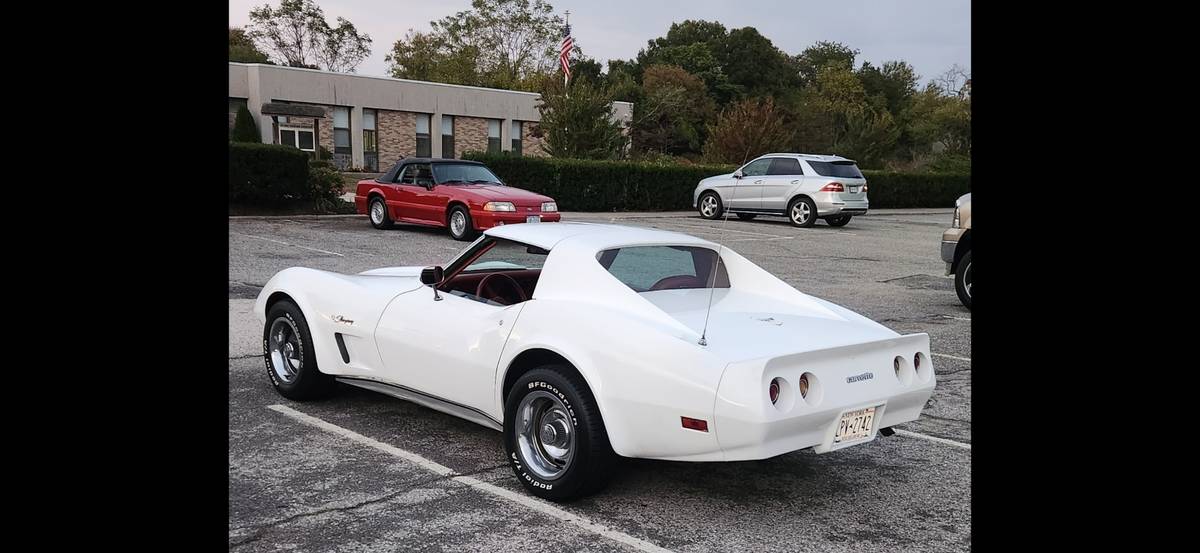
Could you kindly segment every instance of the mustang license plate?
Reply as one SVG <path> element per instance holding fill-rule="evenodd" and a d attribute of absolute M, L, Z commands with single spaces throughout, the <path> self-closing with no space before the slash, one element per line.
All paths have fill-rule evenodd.
<path fill-rule="evenodd" d="M 834 444 L 854 441 L 871 437 L 873 430 L 874 417 L 877 407 L 869 407 L 844 413 L 839 422 L 834 438 Z"/>
<path fill-rule="evenodd" d="M 541 220 L 539 215 L 530 215 L 526 217 L 526 222 L 529 223 L 533 223 L 540 222 L 540 219 Z"/>

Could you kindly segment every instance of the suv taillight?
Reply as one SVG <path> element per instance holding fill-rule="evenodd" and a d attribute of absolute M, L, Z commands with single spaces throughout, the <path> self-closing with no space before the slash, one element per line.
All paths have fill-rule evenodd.
<path fill-rule="evenodd" d="M 833 182 L 826 185 L 819 190 L 822 192 L 844 192 L 844 188 L 842 184 L 837 182 Z"/>

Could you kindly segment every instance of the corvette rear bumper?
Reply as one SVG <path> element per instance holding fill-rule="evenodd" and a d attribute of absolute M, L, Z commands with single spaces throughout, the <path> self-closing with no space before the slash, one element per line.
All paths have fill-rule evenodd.
<path fill-rule="evenodd" d="M 854 345 L 754 362 L 731 364 L 723 375 L 714 412 L 716 436 L 726 461 L 763 459 L 810 447 L 820 453 L 873 441 L 879 429 L 915 420 L 931 396 L 936 380 L 929 360 L 927 335 L 919 334 L 864 344 Z M 875 407 L 870 434 L 863 438 L 840 442 L 834 440 L 843 414 Z M 778 401 L 772 405 L 767 397 L 767 388 L 776 377 L 782 384 Z M 807 374 L 809 388 L 806 397 L 801 397 L 798 385 L 801 374 Z M 918 352 L 923 352 L 921 370 L 914 369 L 911 361 Z M 898 355 L 903 360 L 899 376 L 895 371 L 894 360 Z"/>

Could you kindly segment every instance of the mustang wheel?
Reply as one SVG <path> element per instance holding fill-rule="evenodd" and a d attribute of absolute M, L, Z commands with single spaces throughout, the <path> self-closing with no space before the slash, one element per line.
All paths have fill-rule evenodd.
<path fill-rule="evenodd" d="M 311 335 L 305 319 L 299 308 L 290 301 L 283 300 L 276 303 L 269 309 L 263 337 L 264 357 L 268 374 L 276 390 L 285 397 L 295 400 L 315 399 L 326 395 L 334 389 L 334 377 L 319 372 L 312 346 Z"/>
<path fill-rule="evenodd" d="M 706 192 L 699 198 L 698 207 L 701 216 L 706 219 L 718 219 L 723 211 L 722 203 L 719 197 L 715 192 Z"/>
<path fill-rule="evenodd" d="M 615 459 L 595 400 L 582 378 L 569 367 L 561 365 L 544 365 L 523 375 L 514 385 L 506 400 L 504 431 L 506 455 L 518 479 L 534 495 L 554 501 L 563 501 L 596 492 L 604 487 Z"/>
<path fill-rule="evenodd" d="M 466 209 L 460 206 L 456 206 L 449 211 L 448 222 L 449 232 L 452 238 L 462 241 L 470 240 L 475 237 L 475 233 L 470 216 Z"/>
<path fill-rule="evenodd" d="M 737 216 L 740 220 L 752 220 L 757 216 L 756 214 L 738 213 Z"/>
<path fill-rule="evenodd" d="M 955 287 L 958 297 L 965 307 L 971 310 L 971 251 L 968 250 L 959 261 L 955 275 Z"/>
<path fill-rule="evenodd" d="M 809 198 L 802 197 L 793 200 L 788 209 L 789 219 L 794 226 L 803 227 L 813 227 L 817 218 L 817 209 L 815 203 Z"/>
<path fill-rule="evenodd" d="M 387 229 L 392 228 L 393 222 L 388 212 L 385 202 L 382 197 L 375 196 L 369 201 L 368 213 L 370 221 L 373 227 L 377 229 Z"/>
<path fill-rule="evenodd" d="M 846 225 L 851 220 L 852 216 L 848 215 L 841 215 L 825 218 L 826 222 L 829 226 L 836 227 L 841 227 Z"/>

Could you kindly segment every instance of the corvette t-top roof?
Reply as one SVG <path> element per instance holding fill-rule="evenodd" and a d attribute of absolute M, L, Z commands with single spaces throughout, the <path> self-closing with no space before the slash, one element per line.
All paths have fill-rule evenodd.
<path fill-rule="evenodd" d="M 571 244 L 597 250 L 639 244 L 695 245 L 717 247 L 714 243 L 681 233 L 648 228 L 616 225 L 570 222 L 555 222 L 553 223 L 533 223 L 506 225 L 492 228 L 485 231 L 485 235 L 516 241 L 549 250 L 567 239 Z"/>

